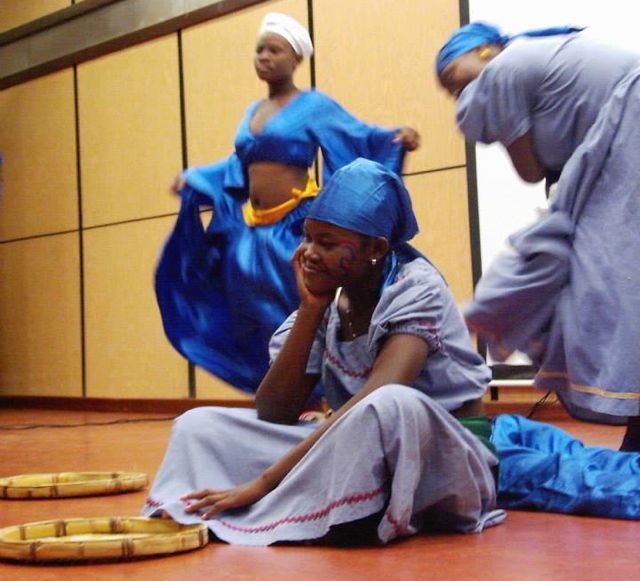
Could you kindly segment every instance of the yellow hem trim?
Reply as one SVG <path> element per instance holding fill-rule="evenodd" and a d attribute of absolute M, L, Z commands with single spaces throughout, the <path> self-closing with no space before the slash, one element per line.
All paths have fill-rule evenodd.
<path fill-rule="evenodd" d="M 301 200 L 317 196 L 319 188 L 313 176 L 309 176 L 306 186 L 304 191 L 296 188 L 292 188 L 292 198 L 277 206 L 263 210 L 254 208 L 249 200 L 242 206 L 242 213 L 246 224 L 250 227 L 269 225 L 276 223 L 282 219 L 300 204 Z"/>
<path fill-rule="evenodd" d="M 626 392 L 610 392 L 599 387 L 583 385 L 568 381 L 568 386 L 575 391 L 596 395 L 610 399 L 633 400 L 640 400 L 640 393 Z M 540 370 L 537 375 L 543 378 L 547 378 L 551 379 L 556 378 L 563 379 L 568 379 L 568 374 L 565 372 L 555 371 L 548 371 Z"/>

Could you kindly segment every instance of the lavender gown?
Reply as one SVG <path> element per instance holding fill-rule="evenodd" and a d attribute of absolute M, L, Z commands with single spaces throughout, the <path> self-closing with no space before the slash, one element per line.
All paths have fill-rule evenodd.
<path fill-rule="evenodd" d="M 390 385 L 379 388 L 341 417 L 273 491 L 251 506 L 221 513 L 206 522 L 217 538 L 234 544 L 266 545 L 281 541 L 299 541 L 322 538 L 331 527 L 381 513 L 376 534 L 381 543 L 426 529 L 475 532 L 504 520 L 504 512 L 496 509 L 496 491 L 492 469 L 498 461 L 484 444 L 447 411 L 484 394 L 490 373 L 472 347 L 452 297 L 439 273 L 422 257 L 401 265 L 393 282 L 384 291 L 373 316 L 369 334 L 347 342 L 339 340 L 339 319 L 335 305 L 330 306 L 317 336 L 307 367 L 309 373 L 320 373 L 329 403 L 336 409 L 363 385 L 383 339 L 391 333 L 416 334 L 429 343 L 431 353 L 414 387 Z M 150 516 L 163 509 L 180 523 L 200 522 L 200 516 L 186 513 L 178 496 L 201 488 L 229 488 L 254 478 L 314 430 L 314 423 L 274 424 L 257 419 L 255 410 L 223 408 L 200 408 L 189 411 L 176 420 L 167 451 L 142 514 Z M 295 312 L 280 328 L 270 343 L 273 357 L 280 349 L 295 317 Z"/>
<path fill-rule="evenodd" d="M 532 134 L 536 155 L 547 168 L 562 172 L 548 215 L 510 237 L 510 249 L 498 257 L 478 284 L 474 299 L 465 312 L 469 325 L 488 340 L 492 355 L 499 360 L 518 349 L 530 355 L 539 367 L 534 383 L 544 390 L 555 389 L 569 412 L 577 418 L 608 423 L 625 423 L 629 416 L 640 416 L 640 372 L 637 362 L 640 346 L 640 270 L 636 265 L 640 249 L 638 230 L 640 219 L 640 55 L 597 44 L 580 34 L 562 37 L 517 40 L 487 65 L 479 77 L 462 91 L 458 104 L 458 124 L 468 138 L 487 143 L 497 141 L 507 146 L 528 131 Z"/>

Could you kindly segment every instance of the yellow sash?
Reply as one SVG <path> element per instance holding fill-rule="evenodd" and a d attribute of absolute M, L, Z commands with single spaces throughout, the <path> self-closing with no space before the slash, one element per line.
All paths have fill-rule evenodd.
<path fill-rule="evenodd" d="M 296 188 L 292 188 L 292 198 L 281 204 L 274 207 L 262 210 L 253 207 L 250 201 L 246 202 L 242 208 L 243 217 L 246 223 L 250 227 L 261 226 L 274 224 L 279 221 L 299 205 L 301 200 L 307 198 L 314 197 L 319 193 L 319 188 L 313 176 L 309 176 L 306 186 L 304 191 Z"/>

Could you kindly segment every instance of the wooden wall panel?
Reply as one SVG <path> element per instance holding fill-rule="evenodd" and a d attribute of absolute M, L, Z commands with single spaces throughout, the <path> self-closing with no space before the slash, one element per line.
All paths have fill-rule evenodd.
<path fill-rule="evenodd" d="M 4 172 L 5 190 L 0 213 L 0 241 L 48 233 L 67 231 L 78 228 L 75 116 L 72 70 L 65 70 L 0 92 L 0 149 L 4 154 Z"/>
<path fill-rule="evenodd" d="M 72 4 L 72 0 L 0 0 L 0 32 L 10 29 L 67 7 Z"/>
<path fill-rule="evenodd" d="M 414 209 L 421 232 L 413 239 L 412 244 L 427 255 L 445 276 L 459 304 L 471 298 L 473 286 L 471 271 L 471 252 L 468 213 L 466 168 L 462 168 L 405 177 L 405 182 L 411 194 Z"/>
<path fill-rule="evenodd" d="M 181 144 L 178 51 L 177 36 L 171 35 L 81 65 L 78 70 L 79 113 L 80 117 L 80 146 L 84 226 L 90 226 L 165 214 L 176 211 L 176 201 L 168 192 L 170 182 L 182 165 Z"/>
<path fill-rule="evenodd" d="M 160 248 L 173 223 L 174 218 L 162 218 L 87 230 L 84 234 L 86 361 L 87 396 L 92 397 L 151 398 L 188 397 L 187 363 L 170 345 L 164 335 L 153 288 L 153 277 Z"/>
<path fill-rule="evenodd" d="M 266 86 L 256 76 L 253 61 L 258 29 L 263 16 L 270 11 L 285 12 L 306 26 L 307 20 L 306 0 L 280 0 L 271 2 L 266 2 L 183 31 L 183 43 L 188 154 L 188 162 L 190 166 L 210 163 L 228 156 L 233 150 L 233 141 L 237 127 L 246 109 L 253 100 L 266 97 Z M 309 62 L 305 60 L 298 69 L 295 79 L 298 87 L 304 89 L 310 86 Z"/>
<path fill-rule="evenodd" d="M 198 398 L 207 399 L 244 400 L 252 399 L 253 396 L 239 390 L 215 376 L 200 368 L 196 368 L 196 393 Z"/>
<path fill-rule="evenodd" d="M 434 70 L 434 58 L 442 42 L 459 24 L 459 2 L 452 0 L 417 1 L 413 0 L 351 0 L 347 1 L 326 0 L 314 2 L 314 20 L 316 55 L 316 88 L 329 94 L 363 120 L 388 126 L 411 125 L 422 134 L 422 148 L 409 156 L 405 168 L 406 173 L 465 164 L 464 142 L 455 129 L 453 104 L 437 86 Z"/>
<path fill-rule="evenodd" d="M 0 213 L 0 241 L 73 230 L 77 232 L 0 244 L 0 394 L 82 396 L 79 235 L 83 236 L 86 393 L 88 397 L 139 398 L 188 397 L 187 363 L 165 339 L 153 290 L 153 274 L 162 243 L 173 224 L 178 201 L 167 193 L 169 182 L 182 166 L 178 37 L 177 33 L 81 64 L 78 68 L 78 107 L 80 151 L 76 151 L 73 73 L 70 69 L 0 92 L 0 149 L 5 155 L 5 196 Z M 423 232 L 413 241 L 434 260 L 447 278 L 459 302 L 470 298 L 472 286 L 464 145 L 455 127 L 452 102 L 437 88 L 432 64 L 438 46 L 458 24 L 459 2 L 452 0 L 417 2 L 413 0 L 313 0 L 317 86 L 364 120 L 389 126 L 409 123 L 423 134 L 423 148 L 408 158 L 406 179 Z M 282 11 L 307 24 L 307 0 L 272 0 L 182 31 L 188 165 L 192 166 L 222 159 L 233 150 L 233 135 L 246 108 L 253 100 L 266 97 L 266 86 L 255 77 L 253 58 L 258 26 L 266 11 Z M 199 369 L 195 372 L 198 398 L 238 399 L 248 397 Z M 79 234 L 76 159 L 80 154 L 83 232 Z M 53 3 L 42 2 L 0 2 L 0 27 L 7 23 L 5 5 L 40 7 Z M 310 87 L 310 65 L 305 61 L 295 77 L 299 88 Z"/>
<path fill-rule="evenodd" d="M 82 396 L 79 245 L 77 233 L 66 234 L 0 244 L 0 395 Z"/>

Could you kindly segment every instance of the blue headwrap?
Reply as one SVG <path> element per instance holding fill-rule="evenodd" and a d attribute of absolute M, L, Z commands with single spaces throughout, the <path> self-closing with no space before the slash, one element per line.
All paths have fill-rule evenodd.
<path fill-rule="evenodd" d="M 418 229 L 409 194 L 399 176 L 384 166 L 376 162 L 362 158 L 358 159 L 336 171 L 311 204 L 307 217 L 332 224 L 364 235 L 384 237 L 388 240 L 392 249 L 414 237 Z"/>
<path fill-rule="evenodd" d="M 563 26 L 547 28 L 523 32 L 512 36 L 502 35 L 497 27 L 481 22 L 473 22 L 462 27 L 452 35 L 439 52 L 436 61 L 436 70 L 439 75 L 449 63 L 456 58 L 480 46 L 488 44 L 496 44 L 502 47 L 515 38 L 524 36 L 531 37 L 540 37 L 567 34 L 582 31 L 584 27 Z"/>

